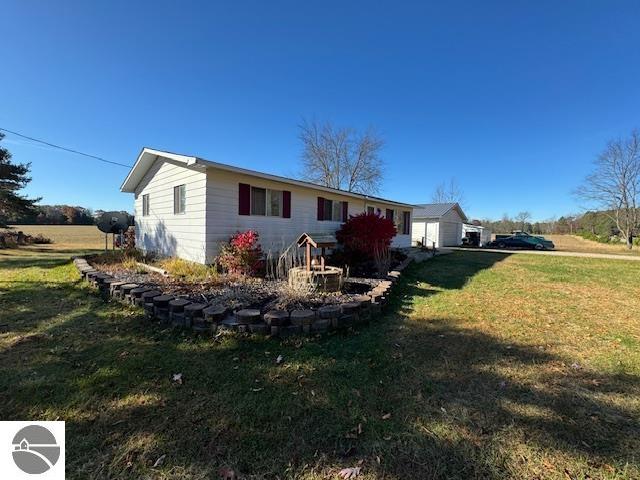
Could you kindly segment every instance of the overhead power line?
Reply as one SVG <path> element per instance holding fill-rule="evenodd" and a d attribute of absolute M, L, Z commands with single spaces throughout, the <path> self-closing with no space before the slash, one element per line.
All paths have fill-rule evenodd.
<path fill-rule="evenodd" d="M 128 168 L 132 168 L 131 165 L 128 165 L 120 163 L 105 159 L 101 157 L 93 155 L 69 148 L 58 145 L 42 140 L 38 139 L 13 131 L 0 127 L 0 131 L 3 131 L 26 139 L 32 141 L 36 142 L 58 149 L 90 158 L 106 163 L 120 166 Z"/>

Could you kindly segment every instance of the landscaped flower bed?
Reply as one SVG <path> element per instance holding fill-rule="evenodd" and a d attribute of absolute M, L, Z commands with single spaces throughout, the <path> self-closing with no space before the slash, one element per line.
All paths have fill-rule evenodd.
<path fill-rule="evenodd" d="M 326 294 L 292 290 L 285 281 L 271 280 L 233 275 L 213 274 L 204 280 L 179 278 L 146 271 L 133 260 L 115 261 L 112 255 L 74 259 L 75 263 L 83 277 L 99 289 L 105 299 L 116 299 L 143 307 L 149 317 L 173 326 L 191 328 L 197 331 L 210 333 L 223 330 L 284 336 L 303 333 L 321 333 L 334 328 L 344 328 L 367 322 L 380 312 L 388 297 L 391 287 L 410 260 L 405 260 L 384 279 L 360 278 L 351 278 L 346 281 L 342 292 Z"/>

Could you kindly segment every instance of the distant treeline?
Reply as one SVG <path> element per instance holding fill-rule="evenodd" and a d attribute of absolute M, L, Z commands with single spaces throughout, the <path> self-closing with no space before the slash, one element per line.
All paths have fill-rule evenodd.
<path fill-rule="evenodd" d="M 487 227 L 494 233 L 509 233 L 515 230 L 523 230 L 535 234 L 587 234 L 604 239 L 606 239 L 619 235 L 615 222 L 611 217 L 614 212 L 599 212 L 591 211 L 578 215 L 567 215 L 542 221 L 533 222 L 517 220 L 506 215 L 500 220 L 496 221 L 490 220 L 484 220 L 480 222 L 483 226 Z"/>
<path fill-rule="evenodd" d="M 35 212 L 32 214 L 19 216 L 9 217 L 7 223 L 17 225 L 35 224 L 52 225 L 90 225 L 95 224 L 94 213 L 91 209 L 77 206 L 63 205 L 38 205 Z M 95 213 L 101 213 L 100 210 Z"/>
<path fill-rule="evenodd" d="M 95 223 L 94 217 L 94 213 L 91 209 L 77 206 L 63 205 L 38 205 L 35 212 L 32 214 L 13 217 L 9 217 L 7 223 L 16 225 L 35 224 L 60 225 L 90 225 Z"/>

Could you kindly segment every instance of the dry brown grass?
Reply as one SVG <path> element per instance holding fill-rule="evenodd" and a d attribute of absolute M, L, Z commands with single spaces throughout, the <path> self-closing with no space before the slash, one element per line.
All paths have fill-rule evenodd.
<path fill-rule="evenodd" d="M 38 245 L 37 247 L 43 249 L 40 251 L 49 251 L 79 249 L 85 250 L 92 249 L 104 249 L 105 242 L 103 233 L 98 230 L 96 226 L 92 225 L 18 225 L 14 227 L 14 231 L 22 231 L 26 234 L 33 235 L 41 234 L 44 236 L 52 239 L 54 243 L 50 245 Z M 109 238 L 109 245 L 111 248 L 111 238 Z"/>
<path fill-rule="evenodd" d="M 170 275 L 173 277 L 195 282 L 204 282 L 216 280 L 219 275 L 214 267 L 200 264 L 174 257 L 171 258 L 163 259 L 156 262 L 157 266 L 165 270 Z"/>
<path fill-rule="evenodd" d="M 640 247 L 634 246 L 634 249 L 628 250 L 624 244 L 607 244 L 585 239 L 572 235 L 545 235 L 546 238 L 554 242 L 557 251 L 593 253 L 615 254 L 628 255 L 640 255 Z"/>

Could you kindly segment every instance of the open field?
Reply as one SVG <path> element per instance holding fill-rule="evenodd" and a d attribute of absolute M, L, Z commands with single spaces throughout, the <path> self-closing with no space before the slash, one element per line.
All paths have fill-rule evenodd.
<path fill-rule="evenodd" d="M 13 227 L 13 231 L 22 231 L 26 234 L 35 235 L 40 234 L 53 240 L 55 244 L 49 245 L 40 245 L 44 250 L 48 250 L 87 249 L 104 249 L 105 242 L 103 233 L 98 230 L 96 226 L 92 225 L 18 225 Z M 109 247 L 111 247 L 111 238 L 109 238 Z"/>
<path fill-rule="evenodd" d="M 557 251 L 579 252 L 590 253 L 618 254 L 625 255 L 640 255 L 640 247 L 636 246 L 630 251 L 624 244 L 607 244 L 585 239 L 572 235 L 543 235 L 548 239 L 554 242 Z"/>
<path fill-rule="evenodd" d="M 150 478 L 193 479 L 218 478 L 218 467 L 231 467 L 244 478 L 334 478 L 339 468 L 361 466 L 361 479 L 457 478 L 462 479 L 627 479 L 640 477 L 640 264 L 593 259 L 458 252 L 410 268 L 385 318 L 354 333 L 283 341 L 255 338 L 204 339 L 162 328 L 145 320 L 137 309 L 104 303 L 80 282 L 73 266 L 59 253 L 23 250 L 0 256 L 0 353 L 0 419 L 66 419 L 68 478 Z M 183 373 L 184 384 L 172 382 L 173 373 Z"/>

